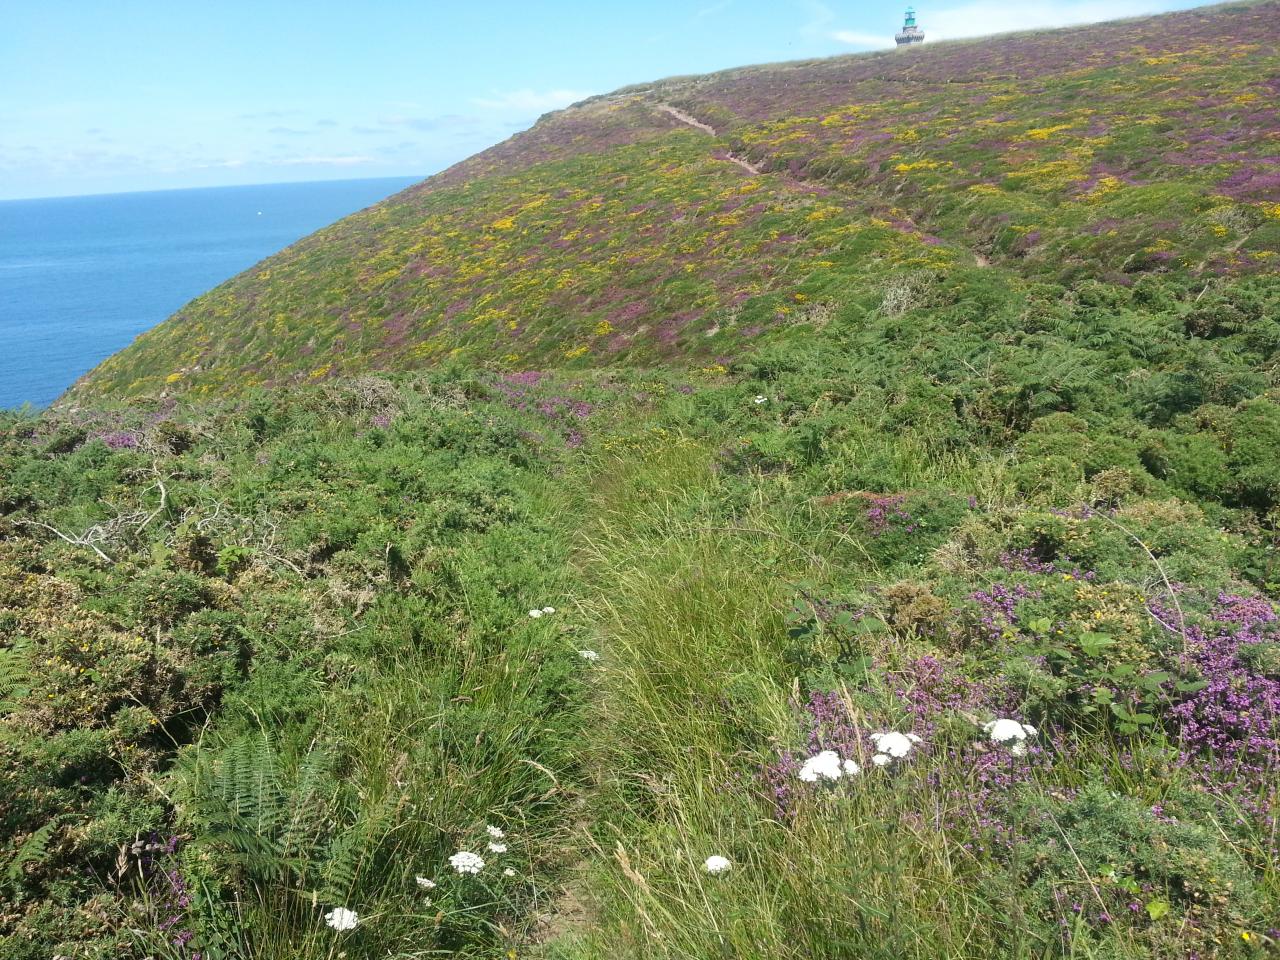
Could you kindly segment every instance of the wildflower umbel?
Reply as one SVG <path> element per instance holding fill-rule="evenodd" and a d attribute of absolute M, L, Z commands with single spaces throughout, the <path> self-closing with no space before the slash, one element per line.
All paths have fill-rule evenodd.
<path fill-rule="evenodd" d="M 714 875 L 723 873 L 730 869 L 731 863 L 726 857 L 718 855 L 713 855 L 706 858 L 704 865 L 704 870 L 708 873 Z"/>
<path fill-rule="evenodd" d="M 816 782 L 820 780 L 835 781 L 844 776 L 853 776 L 858 774 L 861 769 L 858 763 L 851 759 L 842 759 L 835 750 L 824 750 L 805 760 L 796 776 L 804 782 Z"/>
<path fill-rule="evenodd" d="M 488 847 L 489 851 L 496 854 L 502 854 L 507 852 L 508 848 L 505 843 L 493 842 L 489 842 Z"/>
<path fill-rule="evenodd" d="M 830 750 L 825 750 L 805 760 L 798 774 L 799 779 L 805 782 L 817 782 L 821 780 L 837 781 L 843 774 L 840 757 L 836 751 Z"/>
<path fill-rule="evenodd" d="M 426 877 L 418 875 L 420 876 L 415 876 L 415 881 L 418 887 L 424 889 L 435 889 L 437 885 L 434 881 Z"/>
<path fill-rule="evenodd" d="M 590 662 L 595 662 L 599 660 L 599 653 L 593 650 L 587 649 L 578 650 L 578 654 L 581 658 Z"/>
<path fill-rule="evenodd" d="M 467 851 L 460 851 L 449 857 L 450 865 L 460 874 L 477 874 L 485 867 L 485 861 L 477 854 Z"/>
<path fill-rule="evenodd" d="M 339 931 L 345 931 L 353 929 L 357 926 L 359 919 L 357 912 L 343 907 L 336 907 L 324 916 L 328 926 Z"/>
<path fill-rule="evenodd" d="M 1000 718 L 987 722 L 982 729 L 993 743 L 1009 745 L 1011 754 L 1018 756 L 1026 755 L 1027 750 L 1026 740 L 1036 736 L 1038 732 L 1035 727 L 1015 720 L 1004 718 Z"/>
<path fill-rule="evenodd" d="M 486 825 L 486 831 L 489 837 L 494 840 L 500 840 L 505 838 L 505 832 L 499 827 L 492 825 Z"/>
<path fill-rule="evenodd" d="M 921 740 L 919 736 L 911 733 L 905 734 L 894 732 L 871 733 L 870 738 L 875 745 L 877 752 L 872 761 L 878 766 L 887 766 L 892 760 L 905 758 Z"/>

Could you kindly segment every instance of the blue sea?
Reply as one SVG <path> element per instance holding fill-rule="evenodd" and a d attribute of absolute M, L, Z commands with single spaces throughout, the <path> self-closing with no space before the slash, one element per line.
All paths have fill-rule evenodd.
<path fill-rule="evenodd" d="M 79 376 L 197 296 L 307 234 L 417 182 L 417 178 L 376 179 L 198 189 L 0 202 L 0 408 L 49 404 Z"/>

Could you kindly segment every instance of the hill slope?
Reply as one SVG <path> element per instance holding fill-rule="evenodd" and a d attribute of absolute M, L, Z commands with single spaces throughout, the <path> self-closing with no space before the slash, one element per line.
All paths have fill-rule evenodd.
<path fill-rule="evenodd" d="M 513 368 L 729 357 L 763 336 L 823 318 L 851 301 L 876 302 L 905 275 L 941 275 L 989 265 L 995 285 L 1066 283 L 1085 277 L 1128 285 L 1145 273 L 1208 278 L 1274 272 L 1280 240 L 1279 2 L 1263 2 L 1062 31 L 739 70 L 632 87 L 544 117 L 531 129 L 388 200 L 316 233 L 210 292 L 92 372 L 71 393 L 77 397 L 187 390 L 220 393 L 366 371 L 416 368 L 452 358 Z"/>

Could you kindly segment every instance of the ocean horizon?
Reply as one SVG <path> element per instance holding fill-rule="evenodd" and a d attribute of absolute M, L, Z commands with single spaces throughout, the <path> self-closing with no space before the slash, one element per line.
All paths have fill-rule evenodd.
<path fill-rule="evenodd" d="M 201 188 L 0 201 L 0 408 L 48 406 L 84 373 L 201 294 L 310 233 L 422 180 L 419 176 Z"/>

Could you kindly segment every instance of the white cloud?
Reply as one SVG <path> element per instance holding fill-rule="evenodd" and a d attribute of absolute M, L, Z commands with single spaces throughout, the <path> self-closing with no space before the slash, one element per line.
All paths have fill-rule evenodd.
<path fill-rule="evenodd" d="M 800 6 L 807 11 L 808 19 L 799 29 L 800 34 L 809 39 L 815 39 L 829 33 L 831 26 L 835 23 L 836 17 L 834 10 L 820 0 L 803 0 Z"/>
<path fill-rule="evenodd" d="M 563 89 L 540 92 L 529 89 L 523 89 L 495 94 L 487 98 L 473 98 L 472 102 L 482 108 L 488 110 L 529 114 L 545 112 L 566 107 L 591 95 L 587 92 Z"/>
<path fill-rule="evenodd" d="M 1116 19 L 1160 12 L 1171 7 L 1167 0 L 1031 0 L 1016 4 L 992 0 L 975 0 L 967 3 L 935 9 L 921 8 L 918 13 L 918 21 L 928 41 L 973 37 L 1024 30 L 1035 30 Z M 845 44 L 866 49 L 893 46 L 893 36 L 901 24 L 895 21 L 882 35 L 859 30 L 835 30 L 828 33 L 831 38 Z M 831 10 L 820 3 L 809 4 L 813 18 L 810 28 L 823 25 Z"/>
<path fill-rule="evenodd" d="M 1041 29 L 1102 21 L 1159 12 L 1169 5 L 1153 0 L 1031 0 L 1015 5 L 987 0 L 976 0 L 959 6 L 942 8 L 926 17 L 920 15 L 920 25 L 930 39 L 946 39 L 977 36 L 1014 31 Z"/>
<path fill-rule="evenodd" d="M 432 116 L 411 116 L 397 115 L 378 118 L 377 122 L 386 127 L 408 127 L 415 130 L 428 132 L 473 127 L 479 123 L 476 117 L 457 114 L 444 114 Z"/>
<path fill-rule="evenodd" d="M 839 30 L 832 33 L 831 37 L 841 43 L 865 49 L 876 49 L 896 45 L 893 36 L 889 34 L 878 34 L 852 30 Z"/>
<path fill-rule="evenodd" d="M 331 166 L 355 166 L 375 162 L 375 158 L 364 155 L 351 155 L 349 156 L 306 156 L 279 158 L 268 161 L 274 165 L 308 165 Z"/>
<path fill-rule="evenodd" d="M 300 115 L 302 111 L 295 109 L 287 110 L 271 110 L 253 113 L 243 113 L 238 115 L 238 119 L 245 120 L 280 119 L 288 117 Z"/>
<path fill-rule="evenodd" d="M 720 2 L 713 3 L 696 11 L 693 17 L 694 20 L 700 20 L 712 16 L 725 10 L 732 6 L 733 0 L 720 0 Z"/>

